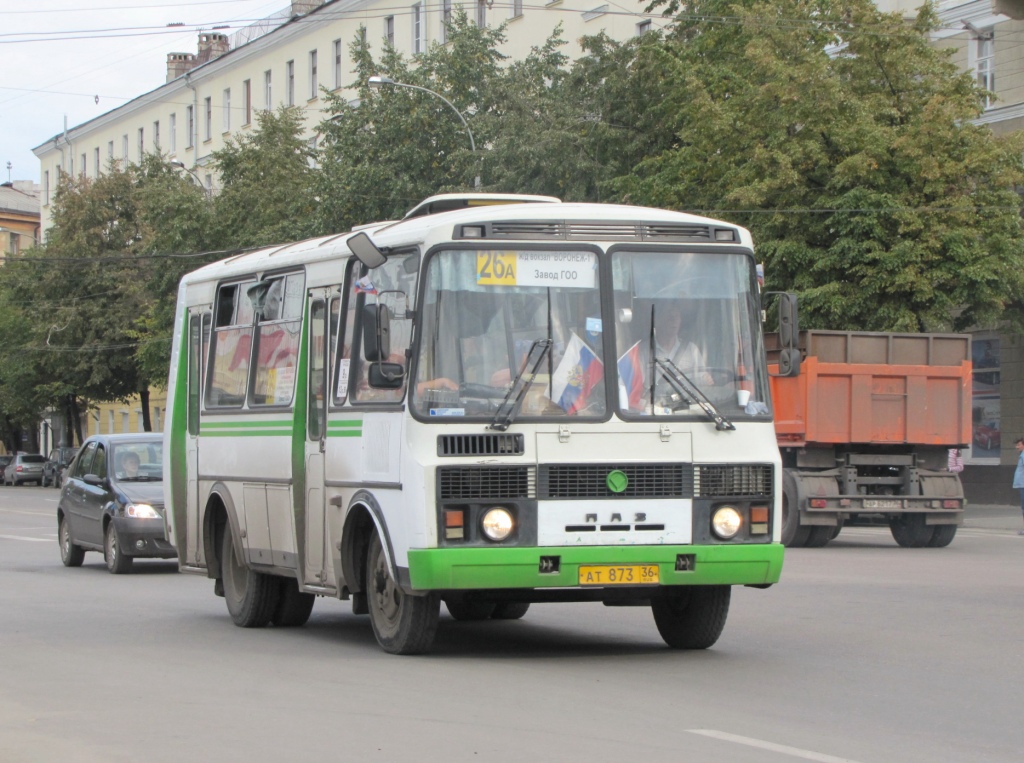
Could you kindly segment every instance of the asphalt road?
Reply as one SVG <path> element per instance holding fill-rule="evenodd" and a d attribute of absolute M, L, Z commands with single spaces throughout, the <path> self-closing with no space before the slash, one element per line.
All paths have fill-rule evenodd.
<path fill-rule="evenodd" d="M 947 549 L 900 549 L 883 528 L 848 529 L 826 549 L 798 549 L 787 554 L 782 583 L 768 590 L 735 589 L 727 629 L 714 649 L 702 652 L 672 652 L 662 644 L 648 610 L 587 604 L 537 605 L 519 622 L 457 623 L 443 613 L 434 654 L 421 657 L 390 657 L 377 648 L 367 618 L 352 615 L 348 603 L 320 599 L 306 628 L 247 630 L 234 627 L 208 579 L 178 574 L 173 562 L 139 561 L 130 576 L 111 576 L 96 552 L 78 570 L 61 567 L 56 540 L 56 489 L 0 488 L 0 761 L 78 763 L 247 761 L 676 761 L 916 763 L 1024 760 L 1024 616 L 1024 539 L 1017 510 L 979 511 Z"/>

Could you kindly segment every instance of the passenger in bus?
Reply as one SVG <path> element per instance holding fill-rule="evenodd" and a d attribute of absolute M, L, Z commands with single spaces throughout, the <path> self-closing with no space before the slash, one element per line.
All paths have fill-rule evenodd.
<path fill-rule="evenodd" d="M 692 337 L 694 323 L 686 320 L 686 312 L 683 301 L 674 300 L 660 307 L 655 306 L 656 326 L 656 336 L 659 348 L 658 356 L 667 358 L 692 380 L 703 385 L 714 385 L 713 376 L 708 372 L 704 354 Z"/>

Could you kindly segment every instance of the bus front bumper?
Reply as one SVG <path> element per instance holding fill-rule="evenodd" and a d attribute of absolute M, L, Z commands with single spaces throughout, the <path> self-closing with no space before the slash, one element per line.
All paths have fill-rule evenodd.
<path fill-rule="evenodd" d="M 595 546 L 506 548 L 498 547 L 415 549 L 408 551 L 410 585 L 413 590 L 426 591 L 493 589 L 581 588 L 580 566 L 590 565 L 658 565 L 660 585 L 769 585 L 779 581 L 783 560 L 784 547 L 780 544 L 752 544 L 744 545 Z"/>

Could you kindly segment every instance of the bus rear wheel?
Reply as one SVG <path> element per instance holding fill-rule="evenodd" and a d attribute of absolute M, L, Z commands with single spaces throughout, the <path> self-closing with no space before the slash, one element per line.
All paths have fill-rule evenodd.
<path fill-rule="evenodd" d="M 439 620 L 440 600 L 437 594 L 414 596 L 406 594 L 392 576 L 380 537 L 375 532 L 368 550 L 366 582 L 368 606 L 371 623 L 376 639 L 383 650 L 392 654 L 417 654 L 427 652 L 433 644 Z"/>
<path fill-rule="evenodd" d="M 276 611 L 280 595 L 280 582 L 272 576 L 253 571 L 237 558 L 230 529 L 225 526 L 220 562 L 224 596 L 229 613 L 236 626 L 249 628 L 266 626 Z"/>
<path fill-rule="evenodd" d="M 731 586 L 716 586 L 672 587 L 664 589 L 651 600 L 653 616 L 659 632 L 666 644 L 675 649 L 705 649 L 710 647 L 718 640 L 726 623 L 731 596 Z"/>
<path fill-rule="evenodd" d="M 303 592 L 299 589 L 297 581 L 289 578 L 281 578 L 280 583 L 279 601 L 274 613 L 271 618 L 271 623 L 277 627 L 295 627 L 302 626 L 308 621 L 315 603 L 316 595 Z"/>

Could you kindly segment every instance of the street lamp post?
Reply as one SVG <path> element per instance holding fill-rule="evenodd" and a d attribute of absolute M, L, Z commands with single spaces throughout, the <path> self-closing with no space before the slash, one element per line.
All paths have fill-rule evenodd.
<path fill-rule="evenodd" d="M 421 91 L 433 95 L 445 103 L 456 114 L 466 130 L 470 142 L 472 153 L 476 154 L 475 142 L 470 127 L 462 114 L 447 98 L 432 90 L 419 86 L 399 82 L 387 77 L 374 75 L 370 77 L 367 82 L 368 86 L 374 90 L 378 90 L 383 86 L 401 87 Z M 479 189 L 481 185 L 481 180 L 478 174 L 474 179 L 474 188 Z"/>
<path fill-rule="evenodd" d="M 193 170 L 189 168 L 180 160 L 172 160 L 170 163 L 171 166 L 186 171 L 195 180 L 198 185 L 204 192 L 204 193 L 209 201 L 211 198 L 211 191 L 203 183 L 197 174 Z"/>

